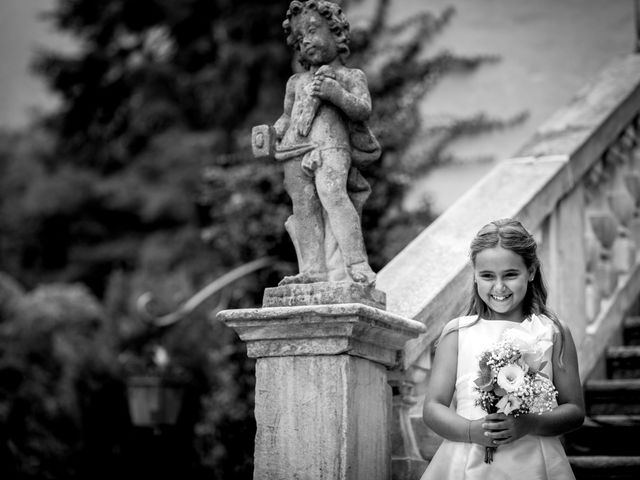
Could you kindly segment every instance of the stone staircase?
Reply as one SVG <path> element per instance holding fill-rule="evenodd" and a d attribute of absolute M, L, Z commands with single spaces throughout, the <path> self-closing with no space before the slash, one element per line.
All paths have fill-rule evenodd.
<path fill-rule="evenodd" d="M 584 387 L 587 416 L 583 427 L 565 436 L 565 447 L 577 480 L 640 479 L 640 316 L 629 316 L 624 323 L 621 338 L 623 345 L 610 346 L 606 351 L 602 379 L 596 378 L 587 380 Z"/>

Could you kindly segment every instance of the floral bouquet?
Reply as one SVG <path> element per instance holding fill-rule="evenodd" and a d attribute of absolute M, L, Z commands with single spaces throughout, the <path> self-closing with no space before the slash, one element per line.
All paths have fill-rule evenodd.
<path fill-rule="evenodd" d="M 489 414 L 494 413 L 502 413 L 515 416 L 532 413 L 542 414 L 554 408 L 557 391 L 548 377 L 541 371 L 547 363 L 543 360 L 545 353 L 554 344 L 550 341 L 518 328 L 513 328 L 505 331 L 498 342 L 479 356 L 479 374 L 475 382 L 475 390 L 480 394 L 476 404 Z M 486 447 L 485 463 L 491 463 L 496 447 Z"/>

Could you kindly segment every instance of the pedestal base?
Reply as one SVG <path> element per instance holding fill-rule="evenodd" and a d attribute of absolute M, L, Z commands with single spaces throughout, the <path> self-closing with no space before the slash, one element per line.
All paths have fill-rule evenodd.
<path fill-rule="evenodd" d="M 320 282 L 308 284 L 294 284 L 265 289 L 263 299 L 263 307 L 276 307 L 339 304 L 359 303 L 383 310 L 386 306 L 386 297 L 385 293 L 372 287 L 350 282 Z"/>
<path fill-rule="evenodd" d="M 256 369 L 255 414 L 257 426 L 254 471 L 254 480 L 292 479 L 335 480 L 389 480 L 391 476 L 390 418 L 391 412 L 391 390 L 387 381 L 386 368 L 399 365 L 399 352 L 407 340 L 425 331 L 423 324 L 359 303 L 347 303 L 221 311 L 217 317 L 236 330 L 247 345 L 248 356 L 257 358 Z M 278 287 L 296 291 L 296 287 Z"/>
<path fill-rule="evenodd" d="M 255 415 L 257 425 L 254 480 L 292 479 L 361 480 L 389 480 L 391 476 L 389 422 L 390 388 L 387 383 L 385 367 L 347 354 L 334 356 L 307 356 L 260 358 L 256 365 L 256 382 Z"/>

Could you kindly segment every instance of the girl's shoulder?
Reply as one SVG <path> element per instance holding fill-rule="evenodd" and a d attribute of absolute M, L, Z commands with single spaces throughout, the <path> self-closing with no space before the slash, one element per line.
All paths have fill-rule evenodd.
<path fill-rule="evenodd" d="M 544 314 L 535 314 L 531 316 L 531 323 L 537 326 L 536 330 L 540 333 L 546 332 L 546 336 L 555 343 L 557 341 L 564 342 L 564 339 L 571 335 L 570 327 L 564 322 L 556 317 L 552 318 Z"/>
<path fill-rule="evenodd" d="M 476 321 L 478 317 L 477 315 L 472 315 L 468 316 L 464 316 L 455 318 L 451 320 L 443 327 L 442 336 L 470 325 Z"/>
<path fill-rule="evenodd" d="M 454 319 L 458 321 L 458 326 L 461 327 L 465 327 L 470 325 L 478 321 L 479 316 L 476 314 L 472 315 L 470 315 L 459 317 L 456 319 Z"/>
<path fill-rule="evenodd" d="M 555 334 L 560 332 L 560 330 L 566 330 L 568 327 L 564 322 L 557 318 L 553 319 L 545 314 L 540 313 L 531 315 L 531 322 L 537 322 L 546 327 L 551 329 Z"/>

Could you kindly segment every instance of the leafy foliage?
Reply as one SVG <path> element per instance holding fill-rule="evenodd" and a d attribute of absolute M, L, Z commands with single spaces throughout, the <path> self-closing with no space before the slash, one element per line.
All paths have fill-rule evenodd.
<path fill-rule="evenodd" d="M 88 460 L 100 460 L 115 444 L 117 430 L 126 431 L 128 420 L 116 367 L 112 345 L 105 341 L 108 324 L 102 308 L 96 299 L 81 285 L 49 284 L 25 294 L 9 277 L 0 276 L 0 290 L 8 301 L 3 303 L 2 318 L 0 325 L 0 400 L 2 443 L 0 458 L 0 469 L 11 478 L 76 478 L 87 466 L 84 462 Z M 108 448 L 101 453 L 91 449 L 98 444 Z M 100 408 L 109 408 L 109 415 L 96 414 Z M 104 398 L 111 401 L 101 403 Z"/>

